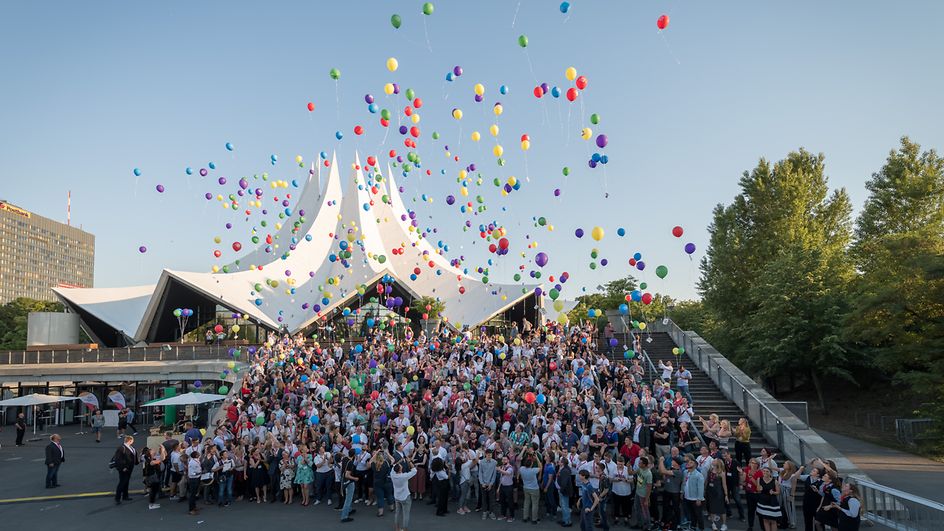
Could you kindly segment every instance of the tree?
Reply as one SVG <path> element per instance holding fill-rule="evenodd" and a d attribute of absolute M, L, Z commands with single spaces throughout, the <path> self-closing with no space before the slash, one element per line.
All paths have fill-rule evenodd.
<path fill-rule="evenodd" d="M 445 308 L 445 304 L 436 298 L 425 296 L 414 300 L 411 306 L 414 311 L 418 314 L 427 316 L 426 318 L 430 320 L 439 319 L 440 314 Z"/>
<path fill-rule="evenodd" d="M 771 374 L 781 368 L 802 368 L 813 377 L 810 362 L 815 360 L 817 373 L 848 376 L 837 324 L 846 305 L 842 298 L 853 271 L 847 256 L 847 247 L 851 238 L 851 205 L 844 188 L 830 192 L 823 155 L 814 155 L 802 149 L 772 165 L 762 158 L 752 172 L 745 172 L 740 181 L 741 192 L 729 206 L 717 205 L 710 228 L 709 247 L 701 265 L 702 274 L 699 285 L 705 308 L 712 318 L 706 322 L 706 338 L 732 359 L 758 374 Z M 822 396 L 822 382 L 813 381 Z M 794 340 L 784 340 L 782 334 L 789 334 Z"/>
<path fill-rule="evenodd" d="M 25 349 L 27 341 L 27 330 L 28 314 L 32 312 L 63 312 L 63 307 L 60 303 L 35 300 L 21 297 L 0 306 L 0 349 L 7 350 L 16 350 Z"/>
<path fill-rule="evenodd" d="M 885 164 L 866 184 L 870 195 L 857 221 L 852 254 L 861 274 L 855 283 L 852 310 L 846 323 L 846 338 L 860 354 L 874 360 L 885 373 L 892 374 L 897 382 L 907 384 L 915 397 L 927 404 L 925 409 L 944 422 L 944 410 L 939 405 L 944 398 L 944 160 L 933 150 L 922 152 L 920 146 L 904 137 L 897 151 L 891 151 Z"/>
<path fill-rule="evenodd" d="M 631 320 L 646 322 L 667 315 L 667 306 L 674 304 L 674 300 L 669 296 L 657 293 L 652 295 L 651 303 L 647 305 L 640 301 L 633 301 L 627 302 L 626 297 L 635 291 L 640 290 L 644 284 L 637 284 L 637 280 L 632 275 L 621 279 L 614 280 L 598 287 L 602 291 L 577 297 L 578 305 L 568 313 L 569 319 L 576 322 L 588 319 L 588 310 L 616 310 L 623 304 L 627 304 L 627 323 Z M 604 313 L 597 320 L 598 326 L 605 326 L 607 319 Z"/>

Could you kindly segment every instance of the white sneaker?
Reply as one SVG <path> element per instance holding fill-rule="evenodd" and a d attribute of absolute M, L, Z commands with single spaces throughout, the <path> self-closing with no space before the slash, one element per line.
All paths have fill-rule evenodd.
<path fill-rule="evenodd" d="M 483 512 L 482 515 L 482 519 L 483 521 L 487 519 L 488 518 L 488 514 L 487 512 Z"/>
<path fill-rule="evenodd" d="M 356 499 L 352 502 L 355 504 L 359 504 L 361 501 L 361 499 Z"/>
<path fill-rule="evenodd" d="M 720 529 L 722 531 L 727 531 L 728 529 L 727 525 L 723 523 Z"/>
<path fill-rule="evenodd" d="M 314 503 L 314 505 L 318 505 L 322 502 L 320 500 L 316 500 Z"/>
<path fill-rule="evenodd" d="M 161 507 L 159 504 L 154 503 L 148 505 L 149 510 L 158 509 Z"/>
<path fill-rule="evenodd" d="M 327 504 L 328 506 L 332 505 L 332 499 L 330 498 L 327 500 Z"/>
<path fill-rule="evenodd" d="M 718 531 L 717 525 L 716 523 L 712 523 L 712 531 Z"/>

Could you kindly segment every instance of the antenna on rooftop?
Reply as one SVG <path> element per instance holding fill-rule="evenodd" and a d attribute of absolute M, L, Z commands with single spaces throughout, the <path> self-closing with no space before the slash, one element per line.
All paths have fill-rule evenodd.
<path fill-rule="evenodd" d="M 67 194 L 67 225 L 71 226 L 71 190 L 69 190 Z"/>

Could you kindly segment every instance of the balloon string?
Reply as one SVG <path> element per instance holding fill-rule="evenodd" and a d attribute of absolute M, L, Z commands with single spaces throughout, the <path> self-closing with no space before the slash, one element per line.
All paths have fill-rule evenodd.
<path fill-rule="evenodd" d="M 426 17 L 423 17 L 424 33 L 428 50 L 432 54 L 432 50 L 427 28 Z"/>
<path fill-rule="evenodd" d="M 516 8 L 511 27 L 514 28 L 516 24 L 517 17 L 521 6 L 521 2 L 519 1 L 516 7 Z"/>
<path fill-rule="evenodd" d="M 335 80 L 336 82 L 336 107 L 337 119 L 339 125 L 340 123 L 340 97 L 339 84 L 339 80 Z"/>
<path fill-rule="evenodd" d="M 667 40 L 664 35 L 664 32 L 661 30 L 659 30 L 659 34 L 663 41 L 670 55 L 676 62 L 679 66 L 681 64 L 679 59 L 676 56 L 672 50 Z"/>

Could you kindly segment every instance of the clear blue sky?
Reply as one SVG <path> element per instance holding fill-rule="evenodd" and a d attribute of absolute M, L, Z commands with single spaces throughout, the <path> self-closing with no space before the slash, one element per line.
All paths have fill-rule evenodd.
<path fill-rule="evenodd" d="M 438 1 L 433 16 L 421 16 L 421 1 L 317 2 L 5 2 L 0 5 L 0 162 L 0 197 L 39 213 L 64 221 L 67 190 L 73 190 L 72 220 L 97 236 L 96 287 L 156 282 L 161 268 L 209 270 L 217 247 L 234 258 L 226 243 L 240 239 L 248 252 L 248 231 L 260 218 L 244 222 L 201 196 L 229 189 L 183 172 L 214 161 L 230 182 L 265 171 L 287 181 L 306 174 L 291 161 L 299 153 L 309 162 L 321 151 L 337 151 L 344 170 L 358 149 L 363 155 L 405 150 L 395 130 L 383 146 L 383 131 L 362 100 L 367 92 L 396 114 L 408 102 L 402 97 L 384 97 L 386 81 L 415 89 L 424 102 L 419 149 L 431 177 L 405 179 L 407 199 L 428 193 L 434 204 L 415 203 L 425 221 L 471 267 L 485 262 L 482 240 L 461 230 L 462 218 L 445 204 L 445 195 L 457 193 L 457 166 L 442 155 L 445 144 L 483 174 L 482 192 L 490 209 L 473 223 L 496 220 L 508 227 L 513 251 L 492 267 L 491 279 L 509 282 L 530 235 L 551 258 L 545 274 L 571 273 L 564 297 L 631 272 L 626 260 L 636 251 L 643 253 L 651 287 L 682 298 L 695 296 L 697 272 L 681 247 L 693 241 L 702 257 L 712 208 L 737 193 L 737 178 L 763 156 L 774 160 L 799 147 L 825 153 L 831 186 L 847 188 L 858 210 L 865 198 L 864 183 L 905 133 L 927 148 L 944 146 L 944 75 L 941 71 L 943 2 L 701 1 L 643 2 L 572 0 L 569 15 L 560 14 L 557 1 Z M 590 81 L 577 103 L 530 94 L 537 81 L 567 87 L 564 70 L 572 65 Z M 607 133 L 609 165 L 592 170 L 586 164 L 592 146 L 578 135 L 593 112 L 602 116 L 593 133 Z M 495 100 L 504 103 L 500 137 L 508 164 L 497 167 L 488 130 Z M 531 179 L 509 197 L 500 198 L 490 180 L 512 176 Z M 605 240 L 575 239 L 574 228 L 605 227 Z M 587 267 L 595 244 L 610 264 L 593 272 Z M 545 216 L 556 228 L 552 233 L 532 227 L 532 216 Z M 526 132 L 533 139 L 526 164 L 517 138 Z M 662 12 L 671 15 L 670 27 L 661 36 L 654 25 Z M 485 103 L 473 103 L 473 84 L 486 85 Z M 450 84 L 443 77 L 455 65 L 463 66 L 464 75 Z M 338 107 L 329 68 L 341 69 Z M 664 285 L 654 275 L 658 263 L 671 268 Z M 388 19 L 395 12 L 404 17 L 401 30 L 393 30 Z M 383 65 L 393 55 L 401 68 L 391 75 Z M 530 37 L 527 52 L 516 45 L 520 33 Z M 669 233 L 675 224 L 686 228 L 681 241 Z M 449 116 L 455 106 L 466 114 L 459 124 Z M 353 125 L 364 124 L 367 134 L 355 138 Z M 484 135 L 477 145 L 468 138 L 473 129 Z M 232 219 L 238 226 L 228 233 L 222 224 Z M 560 169 L 566 165 L 573 170 L 565 182 Z M 497 94 L 502 83 L 511 88 L 507 96 Z M 313 114 L 304 109 L 309 100 L 318 106 Z M 624 239 L 615 234 L 621 225 L 629 231 Z M 269 154 L 279 155 L 278 165 L 269 165 Z"/>

